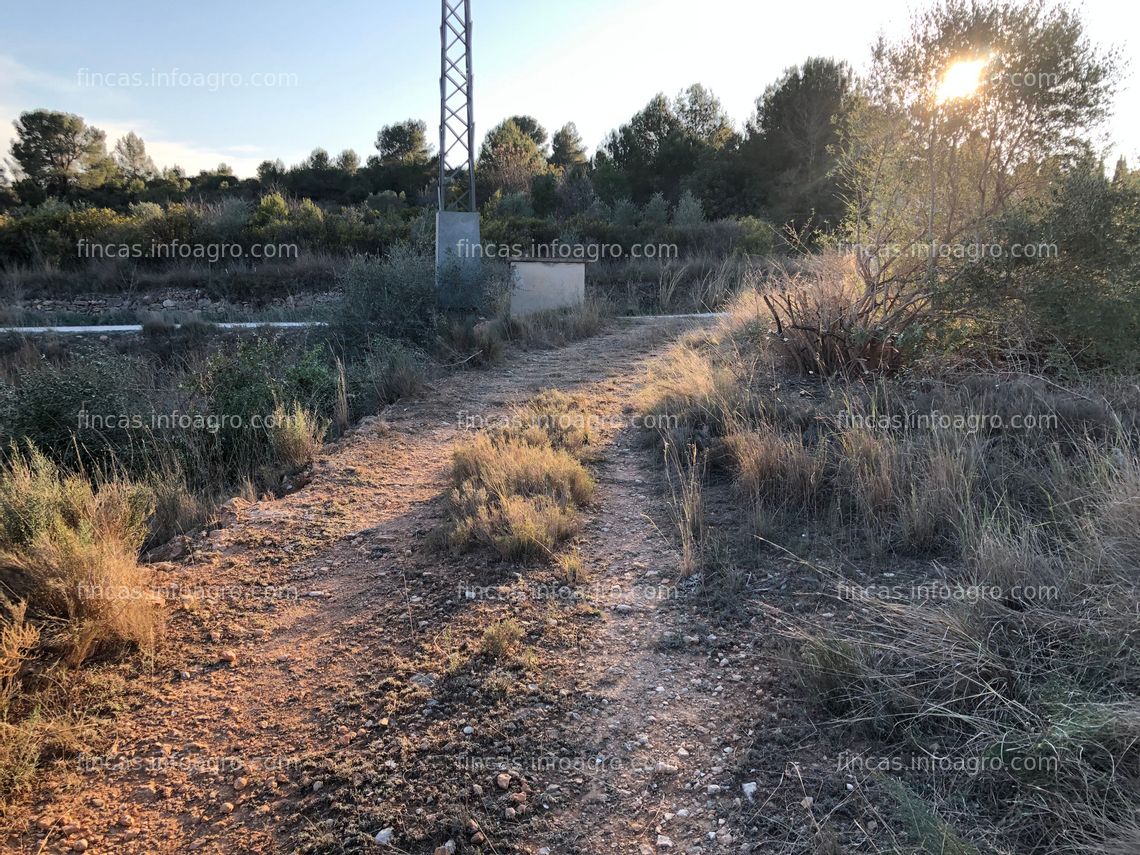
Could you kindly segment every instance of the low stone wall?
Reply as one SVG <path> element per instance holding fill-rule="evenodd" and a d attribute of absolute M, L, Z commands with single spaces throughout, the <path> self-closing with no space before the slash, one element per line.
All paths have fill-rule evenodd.
<path fill-rule="evenodd" d="M 110 314 L 199 314 L 205 318 L 215 315 L 253 314 L 276 310 L 303 310 L 337 302 L 340 298 L 339 292 L 300 292 L 296 294 L 264 300 L 231 301 L 212 299 L 203 292 L 194 290 L 170 290 L 135 294 L 86 295 L 81 296 L 22 300 L 8 306 L 9 311 L 26 312 L 36 315 L 80 315 L 96 318 Z"/>

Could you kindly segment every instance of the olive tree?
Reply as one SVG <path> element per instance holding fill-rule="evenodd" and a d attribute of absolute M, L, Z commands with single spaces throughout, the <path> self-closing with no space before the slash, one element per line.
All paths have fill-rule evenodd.
<path fill-rule="evenodd" d="M 1048 6 L 1045 0 L 1006 0 L 988 5 L 962 0 L 944 0 L 914 17 L 909 35 L 897 43 L 877 43 L 870 72 L 857 89 L 839 162 L 848 197 L 843 239 L 852 250 L 860 278 L 883 299 L 896 299 L 912 307 L 927 305 L 939 290 L 957 283 L 982 251 L 989 252 L 1001 240 L 1003 218 L 1017 208 L 1048 201 L 1049 189 L 1064 169 L 1087 150 L 1087 138 L 1108 116 L 1118 63 L 1117 55 L 1092 46 L 1076 13 L 1064 6 Z"/>

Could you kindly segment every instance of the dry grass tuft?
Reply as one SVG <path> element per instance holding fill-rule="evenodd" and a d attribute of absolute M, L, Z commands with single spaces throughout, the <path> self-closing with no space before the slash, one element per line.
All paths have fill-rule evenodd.
<path fill-rule="evenodd" d="M 716 346 L 693 336 L 672 349 L 666 358 L 652 366 L 648 382 L 638 396 L 636 404 L 647 418 L 652 417 L 663 428 L 664 440 L 678 448 L 696 444 L 703 449 L 712 435 L 725 433 L 737 420 L 737 415 L 745 406 L 737 378 L 725 365 L 706 358 L 705 349 Z"/>
<path fill-rule="evenodd" d="M 686 452 L 681 452 L 673 445 L 665 444 L 665 470 L 668 478 L 676 526 L 681 539 L 682 555 L 682 577 L 689 577 L 705 568 L 707 561 L 706 551 L 708 544 L 703 493 L 704 468 L 705 460 L 697 448 L 690 445 Z"/>
<path fill-rule="evenodd" d="M 32 447 L 25 452 L 13 449 L 0 468 L 0 637 L 0 791 L 5 799 L 26 790 L 41 759 L 73 752 L 90 743 L 92 724 L 68 689 L 77 679 L 73 669 L 91 657 L 134 648 L 151 655 L 161 639 L 164 619 L 161 599 L 147 591 L 149 572 L 138 564 L 138 553 L 144 541 L 154 500 L 147 489 L 109 476 L 92 480 L 65 472 Z"/>
<path fill-rule="evenodd" d="M 0 628 L 0 716 L 6 717 L 9 709 L 21 690 L 21 674 L 26 661 L 40 640 L 40 630 L 26 620 L 27 604 L 22 602 L 11 609 L 7 619 Z"/>
<path fill-rule="evenodd" d="M 457 365 L 478 366 L 494 364 L 501 361 L 505 353 L 508 339 L 506 326 L 502 320 L 480 321 L 469 318 L 450 318 L 441 324 L 439 339 L 444 358 L 451 363 Z"/>
<path fill-rule="evenodd" d="M 1109 462 L 1106 467 L 1104 488 L 1098 497 L 1096 509 L 1092 516 L 1092 540 L 1102 551 L 1106 560 L 1117 566 L 1140 567 L 1140 461 L 1135 456 L 1129 457 L 1117 446 L 1109 451 Z"/>
<path fill-rule="evenodd" d="M 137 556 L 146 536 L 148 518 L 154 508 L 151 492 L 123 480 L 105 479 L 96 485 L 78 475 L 65 473 L 35 449 L 13 454 L 0 470 L 0 590 L 11 604 L 26 603 L 29 616 L 50 623 L 50 644 L 61 647 L 66 659 L 76 665 L 96 651 L 131 644 L 147 652 L 155 649 L 163 620 L 159 602 L 145 593 L 150 573 L 138 564 Z"/>
<path fill-rule="evenodd" d="M 577 510 L 591 502 L 596 484 L 579 459 L 589 443 L 589 423 L 579 400 L 557 392 L 545 392 L 517 410 L 509 424 L 492 432 L 480 434 L 454 450 L 452 466 L 452 543 L 460 548 L 485 543 L 506 559 L 526 561 L 551 555 L 557 546 L 575 535 L 579 528 Z"/>
<path fill-rule="evenodd" d="M 535 444 L 536 434 L 529 432 L 523 440 L 504 435 L 493 438 L 484 434 L 476 437 L 469 443 L 456 449 L 453 455 L 453 477 L 457 487 L 465 483 L 484 488 L 493 495 L 513 495 L 527 497 L 547 497 L 562 505 L 583 506 L 591 500 L 595 484 L 589 474 L 571 454 L 547 444 Z"/>
<path fill-rule="evenodd" d="M 595 336 L 603 331 L 613 313 L 612 307 L 602 300 L 593 297 L 576 307 L 537 313 L 521 317 L 511 317 L 505 323 L 505 334 L 510 341 L 530 347 L 560 347 L 575 341 Z"/>
<path fill-rule="evenodd" d="M 480 644 L 480 652 L 494 660 L 501 661 L 512 658 L 517 652 L 525 633 L 521 624 L 515 618 L 507 618 L 495 622 L 486 628 L 482 636 Z"/>
<path fill-rule="evenodd" d="M 601 300 L 591 299 L 576 307 L 537 313 L 522 317 L 499 316 L 488 320 L 452 317 L 444 320 L 440 325 L 438 339 L 445 360 L 453 364 L 474 367 L 501 362 L 510 344 L 538 348 L 554 348 L 597 335 L 603 331 L 613 313 L 609 305 Z"/>
<path fill-rule="evenodd" d="M 593 441 L 593 424 L 588 402 L 583 395 L 572 395 L 556 390 L 545 390 L 512 412 L 514 423 L 521 429 L 521 437 L 535 436 L 534 431 L 539 431 L 545 436 L 539 436 L 538 445 L 548 444 L 552 447 L 579 457 L 585 455 Z"/>
<path fill-rule="evenodd" d="M 276 459 L 290 472 L 299 471 L 311 463 L 319 453 L 322 446 L 329 427 L 329 422 L 315 415 L 295 401 L 290 409 L 278 404 L 275 408 L 273 419 L 274 424 L 269 433 Z"/>
<path fill-rule="evenodd" d="M 755 499 L 767 501 L 776 506 L 809 502 L 819 488 L 824 474 L 819 458 L 812 455 L 799 437 L 781 435 L 777 432 L 763 427 L 753 430 L 736 429 L 724 437 L 724 445 L 735 472 L 735 482 L 740 491 Z"/>
<path fill-rule="evenodd" d="M 555 560 L 561 580 L 566 584 L 572 586 L 584 584 L 589 581 L 586 570 L 580 556 L 576 553 L 560 553 Z"/>
<path fill-rule="evenodd" d="M 215 499 L 190 488 L 180 466 L 170 464 L 159 466 L 144 483 L 153 497 L 154 509 L 148 525 L 149 533 L 146 543 L 147 548 L 166 543 L 175 537 L 202 528 L 215 515 L 217 503 Z"/>

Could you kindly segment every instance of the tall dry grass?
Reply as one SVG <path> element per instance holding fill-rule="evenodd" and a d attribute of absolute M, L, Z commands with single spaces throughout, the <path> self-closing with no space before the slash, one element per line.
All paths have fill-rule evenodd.
<path fill-rule="evenodd" d="M 320 451 L 331 422 L 316 415 L 295 401 L 290 409 L 278 403 L 273 413 L 273 425 L 268 434 L 275 458 L 290 472 L 297 472 L 312 462 Z"/>
<path fill-rule="evenodd" d="M 150 573 L 137 562 L 154 504 L 150 490 L 113 476 L 89 477 L 64 471 L 35 449 L 11 449 L 0 467 L 0 802 L 26 789 L 42 757 L 79 750 L 90 738 L 94 727 L 68 689 L 76 680 L 74 668 L 89 659 L 132 649 L 151 655 L 161 640 L 165 616 L 161 598 L 149 590 Z"/>
<path fill-rule="evenodd" d="M 147 489 L 114 477 L 90 478 L 66 472 L 33 448 L 12 453 L 0 469 L 0 592 L 11 605 L 26 604 L 29 614 L 51 628 L 51 641 L 75 665 L 101 649 L 127 644 L 153 651 L 161 632 L 162 612 L 157 599 L 146 595 L 149 572 L 138 563 L 138 553 L 146 537 L 148 519 L 153 509 L 153 497 Z"/>
<path fill-rule="evenodd" d="M 646 413 L 675 417 L 679 427 L 664 438 L 673 447 L 697 449 L 689 474 L 728 480 L 740 499 L 740 525 L 761 540 L 739 544 L 736 562 L 761 561 L 768 540 L 805 557 L 835 599 L 820 612 L 847 611 L 847 620 L 767 609 L 799 654 L 789 666 L 843 739 L 857 740 L 869 756 L 942 758 L 947 767 L 914 774 L 867 776 L 867 785 L 884 787 L 917 852 L 1128 852 L 1140 822 L 1140 388 L 1132 378 L 1050 376 L 945 363 L 898 363 L 858 290 L 823 267 L 784 280 L 775 297 L 769 284 L 741 293 L 725 323 L 682 344 L 654 371 L 641 404 Z M 812 560 L 819 552 L 875 574 L 909 556 L 937 573 L 916 583 L 938 582 L 973 595 L 945 598 L 876 593 L 853 602 L 841 593 L 864 584 Z M 687 506 L 700 485 L 680 496 L 685 519 L 701 512 Z M 800 542 L 803 531 L 815 533 L 808 547 Z M 854 337 L 835 330 L 864 330 Z"/>
<path fill-rule="evenodd" d="M 596 296 L 591 296 L 581 304 L 571 308 L 547 311 L 521 317 L 509 317 L 504 324 L 505 336 L 509 341 L 529 347 L 558 347 L 583 339 L 590 338 L 602 332 L 613 315 L 613 308 L 609 302 Z"/>

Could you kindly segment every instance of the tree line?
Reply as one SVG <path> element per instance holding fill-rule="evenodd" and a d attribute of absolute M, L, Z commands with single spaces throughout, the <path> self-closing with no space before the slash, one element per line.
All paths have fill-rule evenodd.
<path fill-rule="evenodd" d="M 712 218 L 757 215 L 781 222 L 835 224 L 843 212 L 835 168 L 837 151 L 852 100 L 853 74 L 843 62 L 814 57 L 788 70 L 765 90 L 742 131 L 737 129 L 716 95 L 698 83 L 671 98 L 661 93 L 606 138 L 591 157 L 573 121 L 550 134 L 533 116 L 517 115 L 503 120 L 487 133 L 478 154 L 476 176 L 481 204 L 540 216 L 582 214 L 596 205 L 648 204 L 656 197 Z M 302 162 L 288 167 L 280 159 L 261 162 L 255 178 L 239 179 L 226 164 L 190 176 L 178 166 L 157 168 L 138 134 L 128 133 L 108 149 L 106 134 L 75 114 L 42 109 L 24 112 L 16 122 L 7 175 L 0 171 L 0 207 L 34 206 L 50 199 L 120 209 L 139 201 L 165 202 L 236 195 L 253 198 L 263 192 L 276 191 L 326 204 L 352 205 L 371 200 L 386 208 L 430 206 L 436 197 L 438 157 L 428 140 L 426 123 L 412 118 L 382 127 L 374 141 L 375 152 L 364 159 L 352 148 L 333 155 L 318 147 Z"/>

